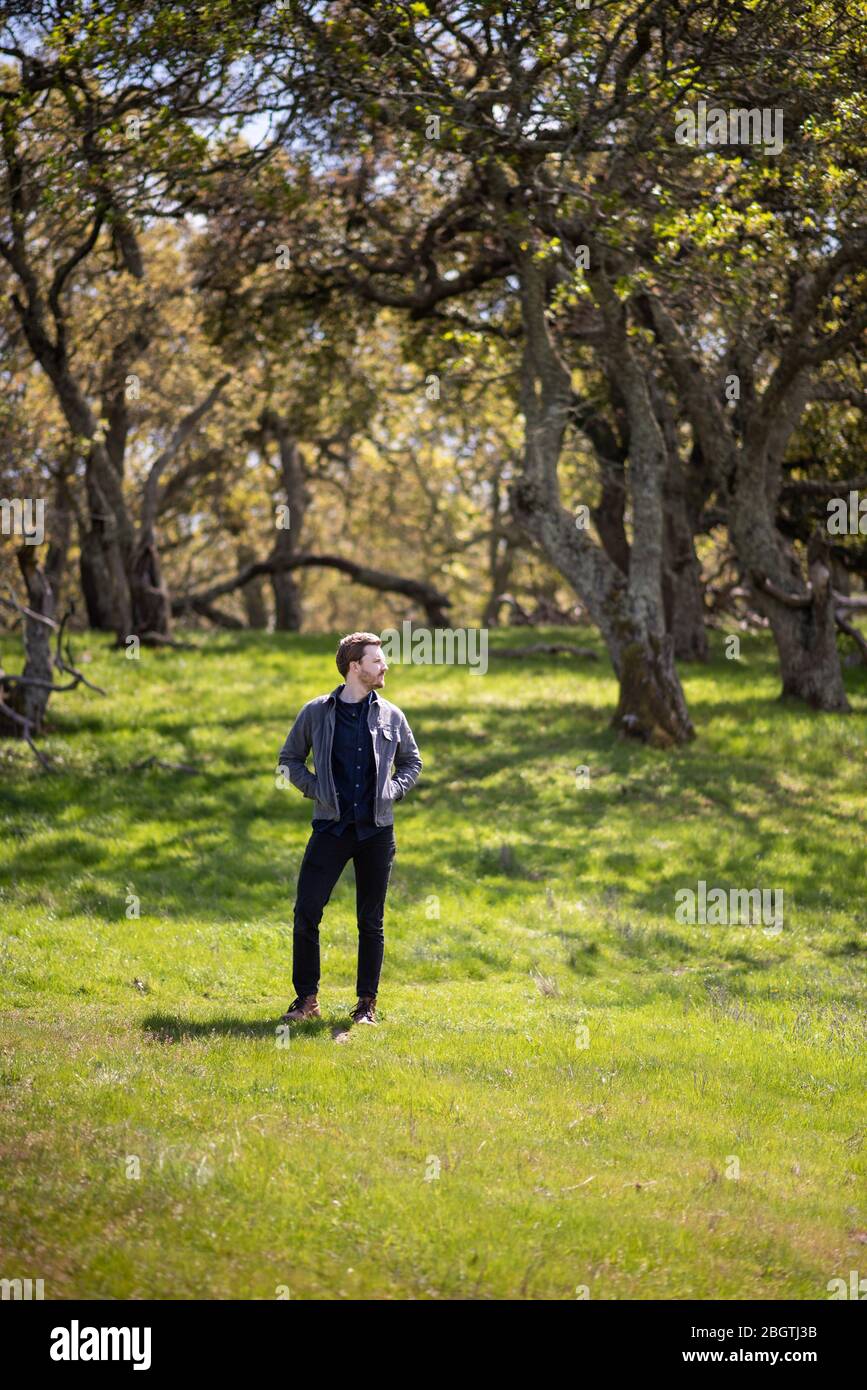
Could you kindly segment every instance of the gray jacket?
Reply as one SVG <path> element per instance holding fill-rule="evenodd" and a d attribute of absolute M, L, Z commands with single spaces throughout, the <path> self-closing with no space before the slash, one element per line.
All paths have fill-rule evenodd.
<path fill-rule="evenodd" d="M 335 718 L 335 701 L 343 686 L 341 682 L 330 694 L 314 698 L 303 706 L 286 738 L 278 758 L 279 766 L 294 786 L 314 801 L 312 819 L 339 819 L 338 801 L 331 763 Z M 376 777 L 374 823 L 379 826 L 393 825 L 393 804 L 403 798 L 416 782 L 423 765 L 412 733 L 403 711 L 373 690 L 370 703 L 368 721 L 372 738 Z M 315 771 L 311 772 L 305 763 L 312 747 Z M 392 777 L 392 763 L 396 771 Z"/>

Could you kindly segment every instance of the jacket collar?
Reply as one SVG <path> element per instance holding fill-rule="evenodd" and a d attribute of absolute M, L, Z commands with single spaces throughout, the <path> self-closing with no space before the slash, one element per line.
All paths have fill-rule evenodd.
<path fill-rule="evenodd" d="M 345 687 L 345 682 L 340 682 L 334 689 L 327 698 L 329 702 L 335 703 L 339 694 Z M 375 690 L 370 690 L 369 695 L 373 701 L 379 704 L 379 696 Z"/>

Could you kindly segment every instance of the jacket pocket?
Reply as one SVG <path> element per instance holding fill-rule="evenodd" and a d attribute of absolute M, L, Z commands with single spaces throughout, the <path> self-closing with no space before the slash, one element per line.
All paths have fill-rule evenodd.
<path fill-rule="evenodd" d="M 393 777 L 387 777 L 383 794 L 384 799 L 390 801 L 399 801 L 402 797 L 403 793 L 402 789 Z"/>

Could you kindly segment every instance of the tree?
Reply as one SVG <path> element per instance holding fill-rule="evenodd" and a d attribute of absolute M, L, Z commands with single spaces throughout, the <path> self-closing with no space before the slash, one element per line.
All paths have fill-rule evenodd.
<path fill-rule="evenodd" d="M 512 490 L 515 513 L 578 590 L 603 632 L 622 684 L 618 717 L 644 736 L 690 737 L 665 619 L 665 571 L 696 613 L 697 566 L 689 532 L 711 490 L 731 493 L 725 502 L 737 552 L 769 615 L 780 653 L 784 690 L 824 709 L 846 707 L 834 637 L 835 617 L 822 537 L 813 540 L 806 582 L 774 529 L 774 485 L 812 371 L 845 352 L 863 330 L 859 277 L 863 237 L 850 215 L 854 141 L 837 108 L 855 74 L 858 46 L 853 24 L 842 24 L 830 68 L 818 67 L 826 6 L 765 3 L 721 12 L 703 5 L 612 6 L 586 14 L 543 14 L 532 4 L 508 5 L 495 15 L 471 6 L 346 4 L 323 21 L 297 8 L 292 13 L 309 46 L 319 121 L 340 113 L 328 136 L 347 161 L 339 183 L 351 212 L 324 254 L 308 256 L 303 271 L 420 317 L 466 319 L 465 304 L 495 279 L 513 287 L 521 310 L 527 443 L 523 475 Z M 686 312 L 691 334 L 713 333 L 719 317 L 695 308 L 706 276 L 687 289 L 677 240 L 671 262 L 659 251 L 673 240 L 660 232 L 668 220 L 688 231 L 715 219 L 709 203 L 723 196 L 736 221 L 781 187 L 768 150 L 746 147 L 709 169 L 706 150 L 675 141 L 675 110 L 709 91 L 721 106 L 786 108 L 797 133 L 787 212 L 798 216 L 805 167 L 824 142 L 829 172 L 842 153 L 845 232 L 824 190 L 818 190 L 821 218 L 811 220 L 817 266 L 792 287 L 792 334 L 779 322 L 777 370 L 744 412 L 744 446 L 733 444 L 723 400 L 697 383 L 716 381 L 720 361 L 705 342 L 691 357 L 687 392 L 683 350 L 675 352 L 676 306 Z M 592 311 L 578 338 L 590 345 L 626 421 L 627 479 L 634 525 L 628 565 L 613 565 L 585 533 L 576 543 L 559 500 L 557 469 L 567 430 L 583 422 L 572 386 L 573 361 L 551 319 L 557 291 L 574 289 L 576 276 L 558 260 L 566 249 L 587 254 L 582 277 Z M 687 487 L 677 449 L 677 417 L 653 377 L 659 367 L 641 329 L 651 325 L 694 437 L 686 458 L 700 473 L 699 487 Z M 778 246 L 769 238 L 769 274 L 745 266 L 715 290 L 729 299 L 731 322 L 764 280 L 781 272 Z M 767 341 L 762 340 L 751 364 L 760 377 L 767 369 Z M 816 318 L 830 311 L 835 331 L 815 335 Z M 423 153 L 425 125 L 437 136 Z"/>
<path fill-rule="evenodd" d="M 162 580 L 155 528 L 161 477 L 204 414 L 212 408 L 228 379 L 222 376 L 179 421 L 144 481 L 138 525 L 130 510 L 125 488 L 125 452 L 131 425 L 129 381 L 159 328 L 160 303 L 143 254 L 142 233 L 146 217 L 184 215 L 175 194 L 180 170 L 200 172 L 205 142 L 189 122 L 220 92 L 225 100 L 232 86 L 222 67 L 233 31 L 224 29 L 217 57 L 199 42 L 197 56 L 169 65 L 165 85 L 142 80 L 148 44 L 132 6 L 116 5 L 117 26 L 96 6 L 69 16 L 61 5 L 29 6 L 24 24 L 16 6 L 7 7 L 0 51 L 14 61 L 0 69 L 2 160 L 0 167 L 0 254 L 13 275 L 11 298 L 24 340 L 54 389 L 74 447 L 84 453 L 87 509 L 81 544 L 82 584 L 92 626 L 113 630 L 120 640 L 132 633 L 161 640 L 169 636 L 170 607 Z M 81 376 L 72 302 L 107 281 L 116 289 L 115 306 L 126 301 L 95 382 Z"/>

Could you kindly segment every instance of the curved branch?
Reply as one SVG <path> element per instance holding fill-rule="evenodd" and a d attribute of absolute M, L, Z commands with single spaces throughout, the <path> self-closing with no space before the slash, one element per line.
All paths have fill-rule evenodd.
<path fill-rule="evenodd" d="M 270 575 L 307 567 L 323 567 L 332 568 L 346 574 L 356 583 L 379 590 L 396 592 L 418 601 L 431 613 L 440 613 L 451 605 L 451 601 L 443 594 L 425 581 L 371 569 L 339 555 L 315 555 L 302 553 L 293 555 L 272 555 L 265 560 L 253 562 L 243 567 L 232 577 L 205 590 L 177 597 L 172 602 L 172 613 L 177 616 L 198 605 L 210 605 L 219 598 L 244 586 L 261 575 Z"/>
<path fill-rule="evenodd" d="M 851 623 L 844 618 L 838 611 L 835 615 L 836 624 L 838 628 L 853 639 L 860 650 L 863 664 L 867 665 L 867 638 Z"/>
<path fill-rule="evenodd" d="M 756 588 L 772 597 L 785 606 L 794 609 L 804 609 L 810 607 L 813 602 L 813 594 L 811 589 L 806 595 L 795 595 L 783 590 L 766 577 L 759 576 L 754 581 Z"/>

